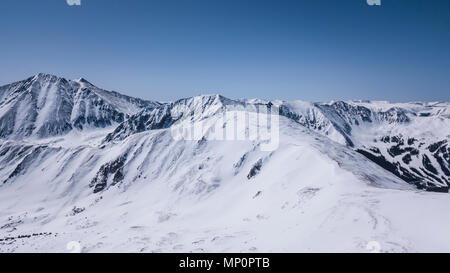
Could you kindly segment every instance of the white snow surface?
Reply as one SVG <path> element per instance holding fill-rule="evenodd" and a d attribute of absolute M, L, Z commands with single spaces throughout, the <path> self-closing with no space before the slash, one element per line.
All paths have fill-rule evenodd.
<path fill-rule="evenodd" d="M 275 101 L 274 105 L 287 107 L 289 114 L 280 116 L 280 146 L 272 152 L 260 151 L 261 141 L 173 140 L 169 125 L 155 127 L 148 123 L 146 130 L 136 130 L 131 124 L 140 117 L 138 109 L 124 105 L 105 95 L 104 99 L 122 111 L 137 112 L 124 121 L 121 128 L 115 124 L 101 127 L 89 127 L 43 138 L 30 137 L 0 138 L 0 252 L 67 252 L 67 244 L 73 241 L 80 242 L 81 252 L 369 252 L 368 244 L 374 241 L 380 244 L 380 252 L 450 252 L 450 239 L 447 235 L 450 225 L 447 209 L 450 205 L 449 194 L 421 191 L 363 156 L 347 144 L 348 138 L 358 147 L 381 144 L 372 140 L 386 135 L 401 134 L 424 139 L 442 140 L 449 137 L 448 126 L 449 103 L 417 103 L 393 105 L 386 102 L 346 102 L 351 105 L 374 109 L 369 123 L 354 115 L 340 116 L 326 108 L 334 103 L 323 104 Z M 223 105 L 235 102 L 216 95 L 208 95 L 165 104 L 166 110 L 160 112 L 151 110 L 141 112 L 159 123 L 161 117 L 178 118 L 190 110 L 193 122 L 206 121 L 216 126 L 230 127 L 231 121 L 218 118 Z M 37 106 L 46 100 L 39 114 L 44 118 L 51 105 L 55 105 L 54 89 L 45 87 L 38 93 Z M 401 114 L 373 114 L 388 111 L 394 107 L 403 109 L 410 118 L 408 123 L 401 122 Z M 263 100 L 238 100 L 237 104 L 264 104 Z M 123 137 L 104 141 L 113 132 Z M 352 122 L 350 131 L 341 131 L 347 123 Z M 432 113 L 422 119 L 416 115 L 422 112 Z M 86 80 L 76 80 L 74 84 L 84 85 Z M 47 119 L 38 117 L 39 124 L 46 123 Z M 21 120 L 27 119 L 17 114 L 14 118 Z M 27 105 L 16 102 L 26 110 Z M 4 93 L 0 93 L 0 100 L 4 100 Z"/>

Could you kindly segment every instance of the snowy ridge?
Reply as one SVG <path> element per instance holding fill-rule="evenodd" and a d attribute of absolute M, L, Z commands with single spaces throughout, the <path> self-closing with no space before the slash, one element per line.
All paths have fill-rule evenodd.
<path fill-rule="evenodd" d="M 98 146 L 85 146 L 66 148 L 55 145 L 25 145 L 10 141 L 4 143 L 0 148 L 2 156 L 0 175 L 6 179 L 0 189 L 2 211 L 0 217 L 6 235 L 15 238 L 20 235 L 46 232 L 54 235 L 50 241 L 37 238 L 16 240 L 14 244 L 0 245 L 2 251 L 59 251 L 70 240 L 82 241 L 83 251 L 169 251 L 306 251 L 313 246 L 307 235 L 315 232 L 322 220 L 321 232 L 343 225 L 339 232 L 348 242 L 340 246 L 349 251 L 364 251 L 365 242 L 376 237 L 383 242 L 396 242 L 385 246 L 392 251 L 400 251 L 410 243 L 406 240 L 395 238 L 395 232 L 386 223 L 372 230 L 372 222 L 367 226 L 361 223 L 360 238 L 352 243 L 348 233 L 348 222 L 332 220 L 351 206 L 357 216 L 369 219 L 373 216 L 377 222 L 379 217 L 376 206 L 357 201 L 359 191 L 364 190 L 380 198 L 379 194 L 395 195 L 399 189 L 409 195 L 417 194 L 408 185 L 360 155 L 284 117 L 281 121 L 282 144 L 275 152 L 260 152 L 258 142 L 173 141 L 168 129 L 151 130 L 135 134 L 121 141 Z M 290 237 L 283 237 L 279 247 L 265 243 L 266 232 L 271 233 L 280 228 L 277 223 L 285 223 L 282 228 L 306 244 L 290 244 Z M 338 245 L 335 240 L 332 244 L 320 244 L 310 250 L 330 250 Z M 303 231 L 295 232 L 295 227 L 310 218 L 318 220 L 303 227 Z M 253 172 L 255 164 L 259 164 L 259 171 Z M 355 207 L 352 202 L 360 203 L 361 207 Z"/>
<path fill-rule="evenodd" d="M 252 100 L 233 100 L 217 95 L 204 95 L 161 104 L 139 100 L 97 88 L 83 79 L 70 81 L 48 75 L 40 74 L 32 78 L 0 88 L 0 117 L 2 133 L 0 143 L 0 252 L 64 252 L 68 242 L 79 241 L 83 252 L 224 252 L 366 252 L 368 242 L 377 241 L 383 252 L 450 251 L 450 240 L 447 235 L 450 221 L 443 212 L 450 202 L 447 194 L 428 192 L 417 189 L 418 181 L 441 187 L 448 184 L 449 148 L 449 103 L 412 103 L 396 104 L 360 101 L 319 103 Z M 208 140 L 208 130 L 197 140 L 174 140 L 170 127 L 181 122 L 198 122 L 230 129 L 235 125 L 223 112 L 230 108 L 242 109 L 256 105 L 263 106 L 275 105 L 280 111 L 280 146 L 275 151 L 261 151 L 262 140 L 221 141 Z M 408 175 L 414 173 L 415 177 L 408 180 Z"/>
<path fill-rule="evenodd" d="M 450 171 L 449 148 L 447 144 L 450 139 L 450 103 L 401 103 L 391 104 L 387 102 L 364 102 L 352 101 L 348 102 L 310 103 L 295 101 L 297 102 L 282 102 L 280 108 L 280 113 L 295 120 L 301 124 L 322 134 L 339 143 L 344 144 L 358 151 L 370 159 L 407 182 L 419 185 L 427 185 L 446 186 L 450 185 Z"/>
<path fill-rule="evenodd" d="M 218 95 L 205 95 L 180 100 L 162 105 L 156 108 L 143 110 L 121 124 L 111 133 L 107 135 L 104 141 L 121 140 L 133 134 L 149 130 L 168 128 L 177 122 L 187 118 L 194 122 L 226 111 L 227 107 L 245 107 L 251 105 L 266 105 L 270 103 L 277 106 L 281 115 L 293 120 L 306 127 L 322 134 L 335 141 L 359 152 L 368 158 L 407 182 L 421 186 L 426 185 L 445 186 L 450 185 L 450 167 L 447 143 L 450 137 L 450 118 L 448 114 L 450 107 L 448 103 L 406 103 L 390 104 L 386 102 L 362 102 L 352 101 L 348 102 L 312 103 L 299 101 L 289 102 L 278 101 L 270 102 L 255 99 L 249 100 L 231 100 Z M 426 147 L 433 147 L 442 144 L 432 151 Z"/>
<path fill-rule="evenodd" d="M 189 98 L 181 99 L 171 103 L 164 104 L 152 109 L 146 109 L 132 116 L 120 125 L 110 134 L 106 137 L 105 141 L 110 141 L 116 139 L 121 140 L 133 134 L 149 130 L 169 128 L 173 124 L 179 120 L 192 117 L 193 122 L 218 113 L 218 111 L 223 110 L 226 102 L 230 102 L 231 101 L 219 95 L 205 95 Z"/>

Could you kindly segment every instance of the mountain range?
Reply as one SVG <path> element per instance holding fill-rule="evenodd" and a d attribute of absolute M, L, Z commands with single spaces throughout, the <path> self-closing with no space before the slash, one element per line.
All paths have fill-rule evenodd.
<path fill-rule="evenodd" d="M 165 103 L 135 98 L 99 88 L 84 79 L 72 80 L 41 73 L 25 80 L 0 87 L 0 252 L 66 251 L 69 242 L 78 242 L 82 252 L 211 252 L 331 252 L 335 251 L 364 252 L 375 242 L 382 252 L 450 251 L 450 240 L 445 236 L 450 225 L 446 212 L 450 179 L 450 102 L 427 102 L 393 103 L 382 101 L 347 101 L 315 102 L 250 99 L 231 99 L 218 95 L 202 95 Z M 173 129 L 181 124 L 206 124 L 210 127 L 234 129 L 237 135 L 247 135 L 246 128 L 234 127 L 234 117 L 226 114 L 229 109 L 249 109 L 257 107 L 267 109 L 276 108 L 279 119 L 279 146 L 271 152 L 260 149 L 266 140 L 248 139 L 230 141 L 210 139 L 211 131 L 204 131 L 196 140 L 178 140 L 173 138 Z"/>

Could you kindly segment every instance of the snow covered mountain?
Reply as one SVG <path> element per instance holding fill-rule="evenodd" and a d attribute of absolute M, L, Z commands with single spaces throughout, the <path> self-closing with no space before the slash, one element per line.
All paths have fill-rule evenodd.
<path fill-rule="evenodd" d="M 450 147 L 448 143 L 450 139 L 450 103 L 401 103 L 393 104 L 386 102 L 365 102 L 359 101 L 322 103 L 289 102 L 281 103 L 281 114 L 291 118 L 305 126 L 326 135 L 331 139 L 354 149 L 381 166 L 407 182 L 416 184 L 420 187 L 430 187 L 431 185 L 439 187 L 450 185 Z"/>
<path fill-rule="evenodd" d="M 70 81 L 53 76 L 40 74 L 21 82 L 0 87 L 1 100 L 0 179 L 0 252 L 67 252 L 66 246 L 80 245 L 80 251 L 145 252 L 296 252 L 371 251 L 366 247 L 377 244 L 383 252 L 450 251 L 450 239 L 446 236 L 450 225 L 445 209 L 450 203 L 447 194 L 418 190 L 416 185 L 433 190 L 429 185 L 442 186 L 449 184 L 449 176 L 445 171 L 449 166 L 449 103 L 330 102 L 317 103 L 252 100 L 231 100 L 219 95 L 204 95 L 161 104 L 132 98 L 97 88 L 84 80 Z M 204 130 L 196 139 L 174 139 L 173 128 L 185 124 L 197 125 L 234 131 L 236 136 L 249 134 L 248 128 L 236 126 L 236 117 L 225 113 L 258 107 L 279 109 L 279 147 L 269 152 L 259 148 L 267 142 L 261 139 L 217 140 L 210 137 L 216 130 Z M 257 122 L 258 131 L 265 130 L 265 124 Z M 407 174 L 416 176 L 409 180 Z"/>
<path fill-rule="evenodd" d="M 225 111 L 228 106 L 267 105 L 272 102 L 280 108 L 280 114 L 295 121 L 304 126 L 320 133 L 339 143 L 357 151 L 384 168 L 407 182 L 424 188 L 443 187 L 450 185 L 450 148 L 447 144 L 450 138 L 450 103 L 414 103 L 392 104 L 385 102 L 354 102 L 309 103 L 300 101 L 290 102 L 239 101 L 234 101 L 218 95 L 210 95 L 199 98 L 183 99 L 138 113 L 118 126 L 113 132 L 107 135 L 104 141 L 110 141 L 114 139 L 123 139 L 133 134 L 148 130 L 168 128 L 177 121 L 186 117 L 193 118 L 197 120 Z"/>
<path fill-rule="evenodd" d="M 123 122 L 127 117 L 145 108 L 159 106 L 157 102 L 151 102 L 122 95 L 116 92 L 107 91 L 96 87 L 82 78 L 73 81 L 51 75 L 41 73 L 25 80 L 0 87 L 0 137 L 14 139 L 31 136 L 41 138 L 65 134 L 74 129 L 82 129 L 86 127 L 97 128 L 102 128 Z"/>

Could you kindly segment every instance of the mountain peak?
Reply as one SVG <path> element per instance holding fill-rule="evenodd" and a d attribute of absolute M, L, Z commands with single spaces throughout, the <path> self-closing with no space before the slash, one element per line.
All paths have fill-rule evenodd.
<path fill-rule="evenodd" d="M 86 84 L 93 85 L 93 84 L 89 82 L 89 81 L 82 77 L 78 78 L 73 81 L 80 83 L 81 84 Z"/>
<path fill-rule="evenodd" d="M 27 79 L 1 87 L 0 92 L 0 138 L 22 138 L 29 137 L 44 138 L 59 135 L 64 135 L 74 129 L 82 130 L 84 128 L 103 128 L 123 122 L 129 116 L 137 113 L 146 107 L 153 107 L 160 104 L 150 101 L 146 101 L 95 87 L 83 78 L 74 81 L 46 73 L 39 73 Z"/>
<path fill-rule="evenodd" d="M 52 80 L 54 81 L 59 80 L 70 81 L 66 79 L 67 78 L 57 76 L 55 75 L 41 72 L 29 78 L 36 80 Z M 71 81 L 81 84 L 83 84 L 94 85 L 85 79 L 86 78 L 81 77 L 79 78 Z"/>
<path fill-rule="evenodd" d="M 37 74 L 32 78 L 39 79 L 44 79 L 57 78 L 61 78 L 55 75 L 41 72 Z"/>

